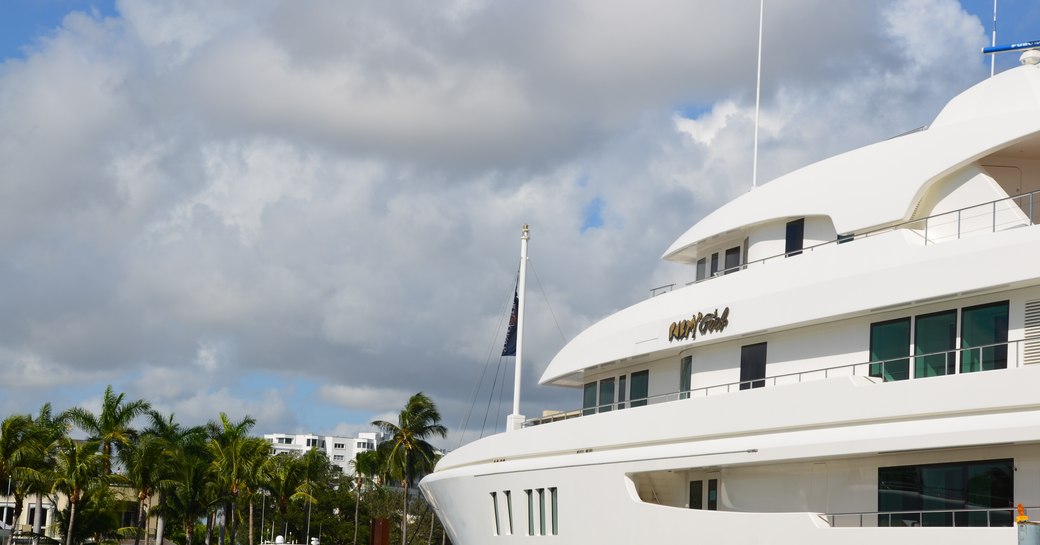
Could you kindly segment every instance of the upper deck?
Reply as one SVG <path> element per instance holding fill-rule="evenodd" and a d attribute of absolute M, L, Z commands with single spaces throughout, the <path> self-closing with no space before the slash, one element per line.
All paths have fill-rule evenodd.
<path fill-rule="evenodd" d="M 1034 250 L 1040 231 L 1024 228 L 1040 221 L 1040 67 L 1022 66 L 979 84 L 951 101 L 928 129 L 843 154 L 791 173 L 740 197 L 704 218 L 673 244 L 664 257 L 692 264 L 690 283 L 613 314 L 578 335 L 552 360 L 540 382 L 577 387 L 599 373 L 676 357 L 683 351 L 876 313 L 879 309 L 907 307 L 922 301 L 953 300 L 972 293 L 1035 285 L 1040 264 Z M 704 328 L 704 320 L 728 311 L 727 319 Z M 964 263 L 990 263 L 1002 266 L 966 270 Z"/>
<path fill-rule="evenodd" d="M 800 217 L 827 218 L 835 235 L 860 232 L 912 220 L 936 185 L 942 184 L 953 173 L 988 156 L 1012 158 L 1037 157 L 1040 150 L 1040 67 L 1024 65 L 977 84 L 949 102 L 929 127 L 826 159 L 780 177 L 737 198 L 706 216 L 675 241 L 662 256 L 668 260 L 691 263 L 710 255 L 721 239 L 742 239 L 762 227 Z"/>

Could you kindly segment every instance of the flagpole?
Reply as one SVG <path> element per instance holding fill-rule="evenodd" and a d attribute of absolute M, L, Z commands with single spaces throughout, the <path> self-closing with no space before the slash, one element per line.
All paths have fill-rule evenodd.
<path fill-rule="evenodd" d="M 512 414 L 507 418 L 507 431 L 513 431 L 521 428 L 525 417 L 519 413 L 520 401 L 523 342 L 525 306 L 526 275 L 528 256 L 529 226 L 525 224 L 522 229 L 521 242 L 521 255 L 517 289 L 517 296 L 518 300 L 517 311 L 515 371 L 513 406 Z"/>

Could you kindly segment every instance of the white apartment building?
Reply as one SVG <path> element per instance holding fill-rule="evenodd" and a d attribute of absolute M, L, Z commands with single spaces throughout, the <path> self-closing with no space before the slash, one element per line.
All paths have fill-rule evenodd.
<path fill-rule="evenodd" d="M 316 448 L 324 452 L 332 463 L 338 466 L 346 473 L 353 473 L 350 463 L 358 453 L 375 450 L 382 439 L 382 434 L 378 432 L 362 432 L 356 437 L 350 437 L 310 434 L 285 434 L 277 433 L 264 435 L 264 439 L 270 443 L 274 454 L 290 453 L 294 452 L 302 454 L 312 448 Z"/>

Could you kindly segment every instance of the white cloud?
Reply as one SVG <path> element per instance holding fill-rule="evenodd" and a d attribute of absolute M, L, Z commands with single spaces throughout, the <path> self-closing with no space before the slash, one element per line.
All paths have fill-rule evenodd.
<path fill-rule="evenodd" d="M 206 421 L 219 410 L 265 418 L 264 429 L 345 429 L 337 416 L 303 423 L 297 391 L 245 385 L 255 376 L 282 373 L 320 386 L 317 401 L 391 419 L 410 394 L 422 390 L 438 401 L 450 426 L 462 421 L 481 367 L 498 368 L 496 330 L 514 281 L 520 225 L 532 224 L 532 264 L 524 413 L 578 405 L 576 392 L 532 387 L 564 337 L 615 309 L 639 300 L 655 285 L 688 280 L 689 271 L 655 261 L 670 242 L 705 213 L 748 188 L 750 176 L 754 57 L 758 2 L 655 2 L 642 4 L 590 0 L 558 4 L 461 0 L 449 4 L 252 1 L 223 2 L 123 0 L 116 19 L 74 15 L 23 60 L 0 64 L 0 282 L 0 368 L 33 385 L 122 383 L 188 420 Z M 981 25 L 950 0 L 860 1 L 793 0 L 767 8 L 760 183 L 821 157 L 895 134 L 928 121 L 943 101 L 984 74 L 975 49 L 985 38 Z M 74 404 L 91 392 L 21 391 L 1 384 L 6 410 L 33 410 L 48 392 Z M 581 232 L 584 207 L 597 198 L 603 205 L 603 227 Z M 706 113 L 691 120 L 672 113 L 689 104 L 704 105 Z M 476 404 L 498 411 L 486 384 Z M 497 385 L 513 378 L 503 367 Z"/>
<path fill-rule="evenodd" d="M 386 388 L 356 387 L 332 384 L 324 384 L 319 389 L 318 393 L 319 397 L 326 401 L 345 408 L 375 411 L 383 411 L 395 408 L 402 408 L 412 394 L 402 390 Z"/>

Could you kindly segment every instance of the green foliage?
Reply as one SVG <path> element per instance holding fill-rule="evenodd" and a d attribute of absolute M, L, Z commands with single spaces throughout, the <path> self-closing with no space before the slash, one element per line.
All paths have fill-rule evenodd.
<path fill-rule="evenodd" d="M 433 436 L 446 437 L 447 428 L 440 424 L 440 415 L 434 403 L 422 392 L 413 395 L 399 414 L 397 424 L 380 420 L 371 423 L 391 438 L 387 443 L 389 449 L 385 454 L 386 467 L 389 474 L 401 480 L 403 484 L 404 498 L 409 498 L 409 488 L 416 478 L 432 470 L 436 461 L 435 449 L 425 440 Z M 401 545 L 406 545 L 409 516 L 408 501 L 403 501 L 401 520 Z"/>
<path fill-rule="evenodd" d="M 446 434 L 434 405 L 423 393 L 412 396 L 396 423 L 376 423 L 390 438 L 378 451 L 361 453 L 352 463 L 356 476 L 345 475 L 317 449 L 296 456 L 272 456 L 269 442 L 249 435 L 256 421 L 247 416 L 236 422 L 224 414 L 204 427 L 183 428 L 172 416 L 151 411 L 145 400 L 128 401 L 109 386 L 104 393 L 101 411 L 96 415 L 79 408 L 54 415 L 50 404 L 44 404 L 37 415 L 10 415 L 0 423 L 0 480 L 10 477 L 20 505 L 25 494 L 63 494 L 70 502 L 52 521 L 69 545 L 87 543 L 116 543 L 145 537 L 140 526 L 122 527 L 124 513 L 139 510 L 165 518 L 165 540 L 180 545 L 200 545 L 207 530 L 205 521 L 219 511 L 227 525 L 226 544 L 250 545 L 277 535 L 290 535 L 298 541 L 319 536 L 323 545 L 344 545 L 369 542 L 373 518 L 410 519 L 412 543 L 426 542 L 431 520 L 424 502 L 416 494 L 406 505 L 402 489 L 386 487 L 394 480 L 406 489 L 433 466 L 435 455 L 426 438 Z M 72 423 L 85 431 L 90 439 L 80 442 L 69 437 Z M 146 417 L 149 423 L 142 431 L 132 427 L 134 421 Z M 394 539 L 401 536 L 408 527 L 394 528 Z"/>

